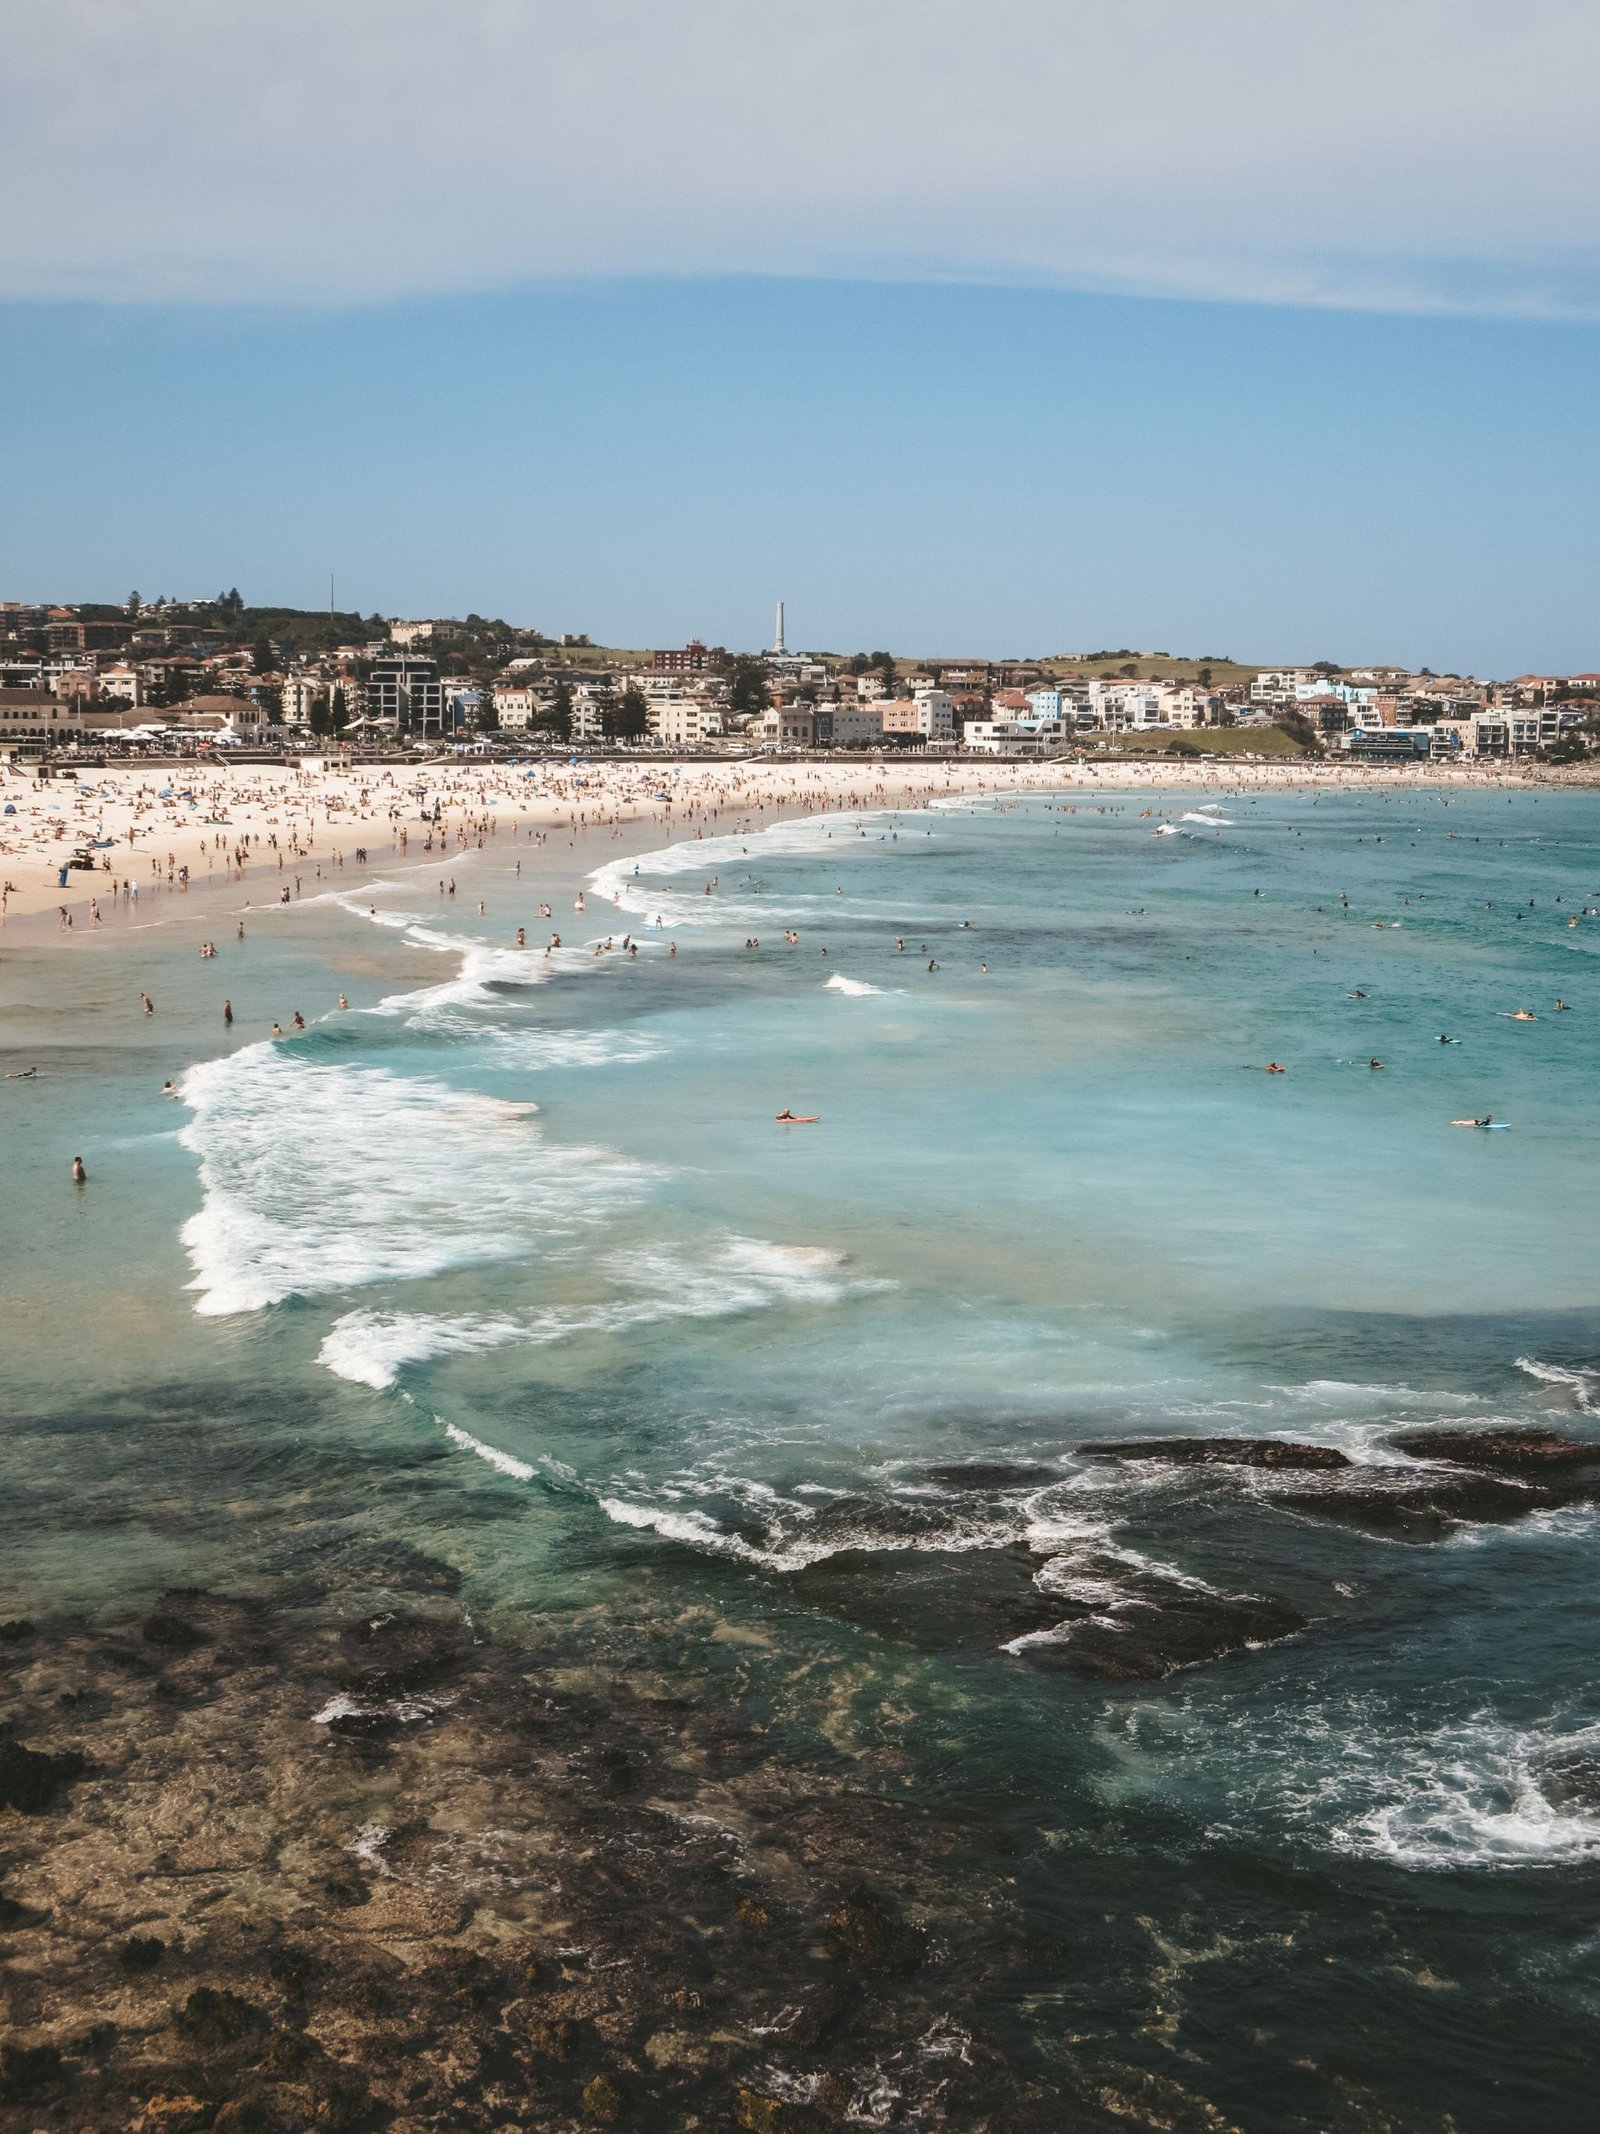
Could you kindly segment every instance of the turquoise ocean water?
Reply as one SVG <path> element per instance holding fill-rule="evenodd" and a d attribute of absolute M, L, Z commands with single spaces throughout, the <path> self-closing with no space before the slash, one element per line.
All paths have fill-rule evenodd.
<path fill-rule="evenodd" d="M 1600 1805 L 1553 1797 L 1541 1774 L 1600 1754 L 1595 1513 L 1567 1509 L 1418 1544 L 1288 1510 L 1247 1476 L 1078 1461 L 1085 1443 L 1167 1433 L 1296 1436 L 1371 1462 L 1401 1426 L 1537 1420 L 1586 1434 L 1600 1398 L 1600 802 L 1588 794 L 1266 793 L 1227 799 L 1209 822 L 1183 798 L 1054 796 L 798 822 L 611 861 L 588 883 L 556 873 L 559 955 L 506 946 L 546 892 L 505 844 L 456 862 L 458 897 L 398 865 L 249 918 L 244 942 L 171 912 L 132 941 L 3 946 L 6 1065 L 40 1072 L 3 1085 L 7 1320 L 0 1613 L 117 1605 L 175 1583 L 246 1583 L 402 1539 L 452 1561 L 483 1619 L 583 1657 L 636 1650 L 698 1695 L 764 1699 L 776 1750 L 964 1818 L 973 1903 L 1002 1882 L 1049 1952 L 995 1986 L 994 2027 L 1031 2055 L 1095 2048 L 1181 2077 L 1228 2122 L 1258 2128 L 1579 2126 L 1591 2113 L 1588 2039 L 1600 2007 Z M 994 1581 L 1125 1605 L 1118 1579 L 1152 1569 L 1223 1592 L 1277 1595 L 1308 1619 L 1302 1635 L 1150 1682 L 1096 1683 L 1053 1665 L 1051 1625 L 1016 1633 Z M 1459 1132 L 1450 1119 L 1489 1112 L 1510 1132 Z M 263 1042 L 298 1006 L 306 1034 Z"/>

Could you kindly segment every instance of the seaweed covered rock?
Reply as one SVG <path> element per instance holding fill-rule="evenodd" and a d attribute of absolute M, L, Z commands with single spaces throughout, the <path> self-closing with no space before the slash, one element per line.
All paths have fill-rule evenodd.
<path fill-rule="evenodd" d="M 75 1750 L 52 1753 L 37 1751 L 15 1741 L 0 1741 L 0 1809 L 10 1808 L 24 1815 L 42 1814 L 54 1804 L 59 1794 L 84 1774 L 87 1760 Z"/>

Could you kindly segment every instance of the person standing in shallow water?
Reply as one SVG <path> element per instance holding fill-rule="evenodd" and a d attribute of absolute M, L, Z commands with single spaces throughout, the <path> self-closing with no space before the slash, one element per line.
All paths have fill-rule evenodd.
<path fill-rule="evenodd" d="M 81 1155 L 75 1155 L 72 1160 L 71 1173 L 74 1184 L 80 1187 L 87 1183 L 88 1175 Z"/>
<path fill-rule="evenodd" d="M 225 1027 L 231 1027 L 234 1018 L 230 999 L 225 999 L 222 1012 L 222 1019 Z"/>

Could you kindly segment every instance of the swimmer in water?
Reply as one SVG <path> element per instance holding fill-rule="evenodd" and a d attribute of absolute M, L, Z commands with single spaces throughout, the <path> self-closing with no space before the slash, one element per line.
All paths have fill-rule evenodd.
<path fill-rule="evenodd" d="M 1374 1057 L 1369 1060 L 1369 1068 L 1376 1071 L 1383 1069 L 1384 1063 L 1379 1059 Z"/>
<path fill-rule="evenodd" d="M 275 1021 L 272 1025 L 271 1032 L 272 1039 L 282 1039 L 283 1033 L 280 1024 Z"/>
<path fill-rule="evenodd" d="M 88 1175 L 81 1156 L 75 1155 L 72 1160 L 71 1173 L 74 1184 L 80 1186 L 87 1182 Z"/>
<path fill-rule="evenodd" d="M 786 1108 L 775 1116 L 775 1123 L 795 1124 L 814 1123 L 820 1123 L 820 1115 L 795 1115 L 790 1108 Z"/>
<path fill-rule="evenodd" d="M 1347 994 L 1346 998 L 1355 1000 L 1364 999 L 1369 996 L 1363 991 L 1359 989 Z"/>
<path fill-rule="evenodd" d="M 1269 1075 L 1284 1074 L 1286 1069 L 1282 1064 L 1275 1062 L 1268 1062 L 1263 1071 Z"/>
<path fill-rule="evenodd" d="M 1481 1117 L 1462 1118 L 1454 1119 L 1450 1122 L 1453 1127 L 1485 1129 L 1494 1123 L 1492 1114 L 1486 1114 Z"/>
<path fill-rule="evenodd" d="M 1520 1009 L 1509 1014 L 1507 1018 L 1521 1022 L 1533 1022 L 1539 1018 L 1532 1012 L 1524 1009 Z"/>
<path fill-rule="evenodd" d="M 225 1027 L 231 1026 L 234 1018 L 230 999 L 225 999 L 223 1006 L 222 1017 Z"/>
<path fill-rule="evenodd" d="M 1441 1034 L 1437 1041 L 1442 1045 L 1447 1045 L 1459 1042 L 1458 1040 L 1446 1034 Z"/>
<path fill-rule="evenodd" d="M 38 1070 L 35 1066 L 25 1070 L 15 1070 L 7 1072 L 5 1078 L 9 1080 L 22 1079 L 32 1079 L 37 1077 Z"/>
<path fill-rule="evenodd" d="M 292 1018 L 293 1028 L 297 1031 L 304 1031 L 306 1027 L 303 1016 L 299 1011 L 295 1011 Z"/>
<path fill-rule="evenodd" d="M 338 997 L 338 1006 L 340 1010 L 348 1010 L 348 1001 L 346 996 L 341 992 Z"/>
<path fill-rule="evenodd" d="M 1571 1012 L 1570 1005 L 1561 1000 L 1558 996 L 1554 1003 L 1554 1010 L 1560 1012 Z"/>
<path fill-rule="evenodd" d="M 169 1078 L 163 1083 L 162 1093 L 164 1097 L 174 1099 L 178 1098 L 178 1091 L 174 1082 Z"/>

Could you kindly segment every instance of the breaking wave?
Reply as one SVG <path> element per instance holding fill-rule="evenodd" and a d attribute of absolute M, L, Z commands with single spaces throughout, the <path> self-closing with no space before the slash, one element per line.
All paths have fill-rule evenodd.
<path fill-rule="evenodd" d="M 518 1257 L 636 1201 L 656 1174 L 601 1148 L 553 1146 L 533 1121 L 533 1106 L 457 1091 L 434 1079 L 402 1077 L 382 1068 L 318 1064 L 276 1045 L 257 1045 L 190 1069 L 181 1092 L 193 1115 L 179 1137 L 198 1157 L 203 1206 L 182 1228 L 201 1314 L 255 1311 L 288 1298 L 440 1273 L 453 1266 Z"/>

